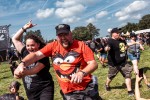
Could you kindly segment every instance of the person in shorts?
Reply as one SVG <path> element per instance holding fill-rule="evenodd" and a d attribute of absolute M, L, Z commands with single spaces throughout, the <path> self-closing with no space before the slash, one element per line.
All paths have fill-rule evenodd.
<path fill-rule="evenodd" d="M 131 76 L 132 68 L 127 62 L 127 55 L 126 51 L 127 47 L 126 45 L 127 45 L 125 40 L 120 39 L 120 30 L 117 28 L 113 28 L 111 31 L 111 38 L 108 39 L 108 46 L 106 47 L 105 48 L 106 51 L 108 51 L 108 62 L 109 68 L 108 75 L 105 85 L 106 90 L 109 91 L 110 91 L 111 87 L 110 89 L 110 84 L 113 79 L 117 74 L 119 71 L 125 79 L 125 81 L 127 88 L 128 94 L 129 96 L 134 95 L 134 92 L 132 91 L 131 84 Z"/>
<path fill-rule="evenodd" d="M 132 63 L 133 65 L 134 72 L 135 74 L 139 74 L 138 65 L 138 61 L 139 63 L 141 52 L 140 54 L 140 49 L 144 50 L 144 48 L 140 42 L 141 41 L 137 40 L 137 37 L 135 33 L 130 33 L 130 38 L 127 43 L 128 47 L 128 51 L 127 49 L 128 53 L 127 51 L 128 57 Z"/>

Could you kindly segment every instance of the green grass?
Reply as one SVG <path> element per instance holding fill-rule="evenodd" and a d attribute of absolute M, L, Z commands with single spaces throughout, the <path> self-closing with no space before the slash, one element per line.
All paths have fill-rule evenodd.
<path fill-rule="evenodd" d="M 108 69 L 108 67 L 104 68 L 101 66 L 97 58 L 96 59 L 99 65 L 98 69 L 93 73 L 94 75 L 98 77 L 99 89 L 100 96 L 105 100 L 135 100 L 134 96 L 130 97 L 128 96 L 126 88 L 124 81 L 124 79 L 120 73 L 118 73 L 118 74 L 111 83 L 112 90 L 108 92 L 105 90 L 104 85 L 106 80 Z M 22 84 L 22 79 L 14 79 L 10 71 L 9 64 L 6 62 L 2 62 L 0 66 L 0 95 L 10 92 L 8 90 L 9 83 L 13 81 L 13 80 L 17 80 L 18 81 Z M 139 68 L 145 67 L 149 67 L 150 69 L 150 61 L 149 63 L 150 55 L 150 49 L 149 47 L 145 47 L 145 51 L 142 51 L 140 63 L 139 61 Z M 59 85 L 55 76 L 55 74 L 53 69 L 52 67 L 50 71 L 53 77 L 55 84 L 55 89 L 54 100 L 60 100 L 62 99 L 60 94 L 59 91 L 60 90 Z M 141 96 L 145 98 L 150 98 L 150 89 L 147 88 L 143 81 L 142 82 L 142 87 L 140 88 L 141 92 Z M 23 86 L 24 85 L 21 85 L 21 87 L 19 91 L 20 95 L 26 98 L 25 92 Z M 132 74 L 132 88 L 134 89 L 135 76 L 136 75 Z"/>

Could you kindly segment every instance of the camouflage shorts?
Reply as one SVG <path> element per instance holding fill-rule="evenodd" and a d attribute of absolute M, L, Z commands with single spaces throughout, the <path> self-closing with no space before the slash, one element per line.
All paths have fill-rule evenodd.
<path fill-rule="evenodd" d="M 123 77 L 127 78 L 131 78 L 132 66 L 128 64 L 123 65 L 125 66 L 116 66 L 112 67 L 114 66 L 109 66 L 108 77 L 109 79 L 113 79 L 117 74 L 119 71 L 121 73 Z"/>

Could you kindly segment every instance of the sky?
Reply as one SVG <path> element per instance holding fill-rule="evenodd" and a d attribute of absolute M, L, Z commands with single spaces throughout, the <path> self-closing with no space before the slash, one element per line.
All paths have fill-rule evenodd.
<path fill-rule="evenodd" d="M 46 40 L 55 39 L 56 35 L 55 26 L 62 23 L 69 24 L 72 30 L 76 27 L 85 26 L 89 24 L 87 23 L 91 23 L 96 26 L 96 28 L 100 29 L 100 36 L 98 37 L 104 37 L 109 34 L 108 29 L 116 27 L 121 27 L 127 24 L 127 22 L 136 23 L 138 23 L 142 16 L 147 15 L 145 14 L 150 14 L 150 0 L 0 0 L 0 26 L 5 25 L 7 25 L 12 24 L 9 28 L 9 33 L 11 38 L 24 24 L 25 24 L 31 20 L 33 24 L 37 24 L 36 26 L 31 29 L 30 29 L 26 31 L 33 30 L 40 30 L 44 39 Z"/>

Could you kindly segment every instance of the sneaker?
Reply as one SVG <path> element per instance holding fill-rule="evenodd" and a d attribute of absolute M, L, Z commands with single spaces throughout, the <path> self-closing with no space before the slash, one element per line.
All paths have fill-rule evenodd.
<path fill-rule="evenodd" d="M 111 90 L 110 87 L 111 86 L 105 85 L 105 87 L 106 91 L 110 91 Z"/>
<path fill-rule="evenodd" d="M 131 90 L 132 91 L 128 91 L 128 95 L 130 96 L 134 96 L 134 92 Z"/>

